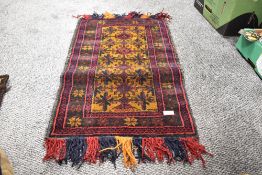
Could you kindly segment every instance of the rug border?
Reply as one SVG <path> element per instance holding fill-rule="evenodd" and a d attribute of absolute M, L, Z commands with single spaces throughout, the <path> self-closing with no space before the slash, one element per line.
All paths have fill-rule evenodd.
<path fill-rule="evenodd" d="M 171 32 L 170 28 L 166 21 L 162 20 L 165 25 L 166 25 L 168 30 L 167 29 L 168 34 L 170 37 L 170 41 L 172 45 L 174 52 L 176 63 L 178 65 L 181 78 L 182 78 L 182 87 L 183 87 L 186 98 L 185 100 L 187 101 L 188 105 L 188 109 L 192 119 L 195 130 L 195 134 L 194 134 L 196 138 L 199 138 L 198 131 L 195 119 L 193 115 L 192 109 L 190 103 L 187 93 L 187 89 L 185 87 L 186 82 L 185 84 L 184 74 L 184 70 L 180 63 L 180 61 L 177 50 L 176 46 L 174 42 L 173 36 Z"/>
<path fill-rule="evenodd" d="M 73 48 L 78 32 L 80 25 L 83 19 L 81 18 L 78 19 L 78 20 L 72 36 L 70 45 L 68 51 L 66 59 L 63 70 L 62 71 L 60 76 L 59 87 L 57 90 L 55 98 L 55 100 L 52 111 L 51 112 L 51 118 L 50 116 L 48 126 L 46 130 L 45 138 L 49 138 L 54 124 L 54 120 L 56 116 L 56 111 L 59 104 L 60 96 L 61 91 L 64 85 L 64 73 L 66 70 L 70 61 L 70 59 L 72 52 Z"/>

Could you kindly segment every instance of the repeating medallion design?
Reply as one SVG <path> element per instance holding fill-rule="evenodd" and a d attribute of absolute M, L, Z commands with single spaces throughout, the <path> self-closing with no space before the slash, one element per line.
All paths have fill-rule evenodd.
<path fill-rule="evenodd" d="M 152 111 L 157 111 L 157 105 L 153 80 L 153 75 L 150 66 L 150 61 L 148 57 L 145 30 L 145 26 L 111 26 L 102 28 L 102 38 L 95 79 L 91 112 L 129 112 Z"/>

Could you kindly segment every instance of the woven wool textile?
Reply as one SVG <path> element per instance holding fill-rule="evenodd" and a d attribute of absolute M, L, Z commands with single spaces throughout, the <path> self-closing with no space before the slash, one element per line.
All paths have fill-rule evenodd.
<path fill-rule="evenodd" d="M 45 160 L 54 159 L 61 162 L 69 160 L 76 164 L 83 161 L 94 163 L 98 160 L 103 161 L 107 158 L 113 162 L 112 157 L 117 152 L 123 152 L 124 162 L 127 167 L 135 167 L 139 158 L 143 162 L 147 161 L 162 160 L 165 156 L 169 161 L 176 160 L 182 160 L 190 162 L 195 158 L 202 158 L 201 153 L 206 153 L 203 146 L 198 143 L 195 126 L 190 111 L 182 80 L 182 76 L 175 50 L 172 44 L 167 25 L 166 19 L 153 17 L 132 17 L 124 16 L 112 19 L 88 17 L 80 18 L 70 50 L 68 62 L 63 74 L 56 106 L 51 123 L 45 145 L 47 152 Z M 79 146 L 75 149 L 83 151 L 76 157 L 72 157 L 69 148 L 73 143 Z M 158 143 L 153 150 L 152 155 L 149 148 Z M 193 155 L 192 149 L 197 151 L 200 155 Z M 177 150 L 171 146 L 177 146 Z M 90 150 L 95 146 L 96 149 Z M 138 153 L 134 152 L 138 149 Z"/>

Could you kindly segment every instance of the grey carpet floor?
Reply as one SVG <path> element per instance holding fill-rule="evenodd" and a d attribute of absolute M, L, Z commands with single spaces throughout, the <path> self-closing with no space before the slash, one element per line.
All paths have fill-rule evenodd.
<path fill-rule="evenodd" d="M 5 96 L 0 113 L 0 145 L 7 153 L 13 163 L 15 173 L 20 175 L 31 174 L 65 175 L 86 174 L 133 174 L 124 168 L 120 159 L 117 163 L 116 171 L 109 162 L 101 165 L 83 165 L 81 169 L 77 170 L 69 165 L 61 166 L 51 162 L 41 162 L 44 155 L 43 141 L 59 85 L 59 79 L 65 63 L 69 46 L 77 20 L 70 16 L 78 14 L 109 11 L 116 13 L 122 13 L 135 10 L 139 11 L 156 13 L 164 9 L 173 17 L 170 27 L 184 73 L 186 89 L 201 141 L 209 151 L 215 154 L 214 158 L 207 158 L 207 168 L 203 170 L 199 161 L 190 166 L 179 163 L 175 165 L 159 164 L 145 164 L 139 166 L 135 174 L 151 174 L 155 175 L 172 174 L 180 174 L 189 175 L 204 174 L 209 175 L 250 173 L 254 175 L 262 173 L 262 82 L 233 46 L 236 38 L 223 38 L 202 17 L 193 6 L 193 0 L 140 0 L 93 0 L 46 0 L 42 1 L 26 0 L 17 1 L 13 0 L 0 0 L 0 74 L 9 73 L 11 90 Z"/>

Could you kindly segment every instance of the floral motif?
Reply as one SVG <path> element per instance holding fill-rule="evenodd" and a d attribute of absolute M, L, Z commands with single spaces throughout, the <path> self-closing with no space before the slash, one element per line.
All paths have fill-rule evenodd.
<path fill-rule="evenodd" d="M 87 33 L 85 34 L 95 34 L 95 30 L 89 30 L 85 32 Z"/>
<path fill-rule="evenodd" d="M 108 92 L 104 92 L 104 94 L 99 96 L 101 97 L 96 100 L 97 103 L 102 105 L 103 107 L 103 111 L 106 111 L 109 105 L 110 106 L 111 105 L 111 101 L 113 100 L 109 94 L 108 96 Z"/>
<path fill-rule="evenodd" d="M 158 26 L 154 26 L 153 28 L 152 26 L 152 30 L 155 32 L 159 31 L 159 27 Z"/>
<path fill-rule="evenodd" d="M 136 126 L 137 124 L 137 119 L 133 117 L 128 117 L 124 119 L 125 123 L 124 124 L 128 126 Z"/>
<path fill-rule="evenodd" d="M 77 127 L 81 125 L 81 119 L 79 118 L 80 117 L 74 116 L 70 118 L 68 124 L 72 127 Z"/>
<path fill-rule="evenodd" d="M 161 43 L 154 43 L 154 46 L 157 47 L 163 47 L 163 44 Z"/>
<path fill-rule="evenodd" d="M 85 95 L 84 90 L 74 90 L 73 95 L 75 97 L 83 97 Z"/>
<path fill-rule="evenodd" d="M 77 68 L 81 71 L 87 71 L 88 69 L 88 67 L 86 66 L 80 66 Z"/>
<path fill-rule="evenodd" d="M 101 20 L 97 23 L 101 24 L 105 24 L 105 21 L 103 20 Z"/>
<path fill-rule="evenodd" d="M 87 46 L 83 46 L 82 49 L 82 50 L 87 51 L 92 50 L 92 46 L 88 45 Z"/>
<path fill-rule="evenodd" d="M 137 103 L 139 103 L 141 105 L 142 109 L 142 110 L 146 110 L 147 109 L 147 105 L 151 104 L 149 103 L 153 101 L 153 99 L 150 95 L 149 97 L 148 94 L 145 94 L 144 91 L 141 91 L 139 95 L 137 95 L 137 99 L 138 99 Z"/>

